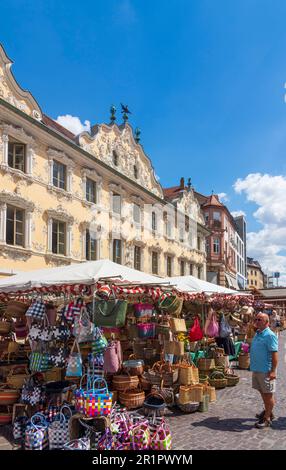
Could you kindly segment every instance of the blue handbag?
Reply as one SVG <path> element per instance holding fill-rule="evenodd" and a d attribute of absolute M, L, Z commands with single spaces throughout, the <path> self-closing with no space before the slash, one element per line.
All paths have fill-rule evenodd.
<path fill-rule="evenodd" d="M 67 362 L 66 375 L 68 377 L 81 377 L 82 375 L 82 359 L 80 351 L 79 346 L 76 340 L 75 340 L 73 345 Z M 77 352 L 74 352 L 75 345 L 77 348 Z"/>

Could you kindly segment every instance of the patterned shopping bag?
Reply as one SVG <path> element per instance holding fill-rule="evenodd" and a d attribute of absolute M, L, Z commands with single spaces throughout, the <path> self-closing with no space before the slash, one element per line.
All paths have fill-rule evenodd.
<path fill-rule="evenodd" d="M 53 338 L 54 340 L 65 341 L 69 338 L 71 334 L 69 329 L 67 325 L 63 322 L 61 322 L 61 324 L 53 327 Z"/>
<path fill-rule="evenodd" d="M 44 303 L 42 301 L 38 300 L 35 300 L 37 301 L 33 302 L 26 312 L 25 315 L 28 317 L 32 317 L 33 319 L 42 321 L 44 318 L 46 312 L 46 308 Z"/>
<path fill-rule="evenodd" d="M 41 331 L 42 331 L 41 327 L 37 324 L 33 324 L 30 329 L 28 334 L 28 338 L 33 341 L 39 340 L 40 339 Z"/>
<path fill-rule="evenodd" d="M 161 423 L 156 428 L 154 432 L 151 431 L 151 434 L 150 449 L 155 450 L 171 450 L 172 448 L 172 439 L 170 429 L 169 427 L 163 419 Z"/>
<path fill-rule="evenodd" d="M 48 448 L 48 424 L 44 417 L 41 413 L 37 413 L 30 419 L 30 425 L 26 426 L 25 437 L 25 450 L 42 450 Z"/>
<path fill-rule="evenodd" d="M 71 409 L 66 404 L 61 407 L 60 415 L 59 419 L 54 420 L 49 426 L 48 430 L 49 442 L 49 449 L 61 449 L 65 444 L 65 443 L 69 441 L 69 421 L 72 415 Z M 66 409 L 68 410 L 68 415 L 65 415 L 63 411 Z"/>
<path fill-rule="evenodd" d="M 92 343 L 92 352 L 95 354 L 101 354 L 104 352 L 108 345 L 108 341 L 107 340 L 103 334 L 101 329 L 97 327 L 95 327 L 94 332 L 94 339 Z"/>
<path fill-rule="evenodd" d="M 37 352 L 35 351 L 30 354 L 29 361 L 29 367 L 32 372 L 44 372 L 48 370 L 52 367 L 50 363 L 49 353 L 45 352 Z"/>
<path fill-rule="evenodd" d="M 66 376 L 69 377 L 81 377 L 82 375 L 82 359 L 80 351 L 79 346 L 76 340 L 75 340 L 73 345 L 69 356 L 67 361 Z M 77 352 L 73 352 L 75 347 L 77 348 Z"/>
<path fill-rule="evenodd" d="M 27 424 L 29 420 L 27 416 L 17 416 L 13 424 L 13 437 L 15 440 L 19 440 L 24 441 L 25 437 L 25 431 Z"/>
<path fill-rule="evenodd" d="M 84 393 L 84 411 L 85 415 L 90 417 L 105 416 L 110 415 L 112 406 L 112 393 L 108 391 L 107 382 L 101 377 L 96 377 L 93 383 L 93 387 Z M 95 385 L 99 383 L 101 384 L 103 383 L 105 387 L 99 388 L 95 388 Z"/>
<path fill-rule="evenodd" d="M 77 339 L 78 343 L 91 342 L 94 340 L 94 326 L 92 322 L 90 320 L 89 315 L 86 308 L 84 306 L 81 311 L 80 315 L 75 318 L 73 333 L 74 337 Z"/>
<path fill-rule="evenodd" d="M 61 314 L 63 319 L 70 323 L 72 323 L 77 316 L 80 315 L 81 309 L 83 305 L 83 300 L 79 298 L 75 301 L 71 302 L 62 309 Z"/>
<path fill-rule="evenodd" d="M 59 368 L 65 367 L 66 363 L 67 354 L 67 350 L 65 347 L 61 346 L 62 347 L 55 348 L 51 348 L 49 355 L 50 360 L 50 364 L 54 367 L 58 367 Z"/>

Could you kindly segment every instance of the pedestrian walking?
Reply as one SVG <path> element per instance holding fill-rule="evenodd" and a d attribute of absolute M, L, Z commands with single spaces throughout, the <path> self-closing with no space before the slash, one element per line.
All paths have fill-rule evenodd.
<path fill-rule="evenodd" d="M 270 319 L 270 326 L 271 330 L 275 333 L 278 338 L 279 336 L 280 318 L 276 310 L 273 310 Z"/>
<path fill-rule="evenodd" d="M 255 319 L 256 333 L 252 341 L 250 351 L 250 369 L 253 373 L 252 378 L 252 387 L 260 392 L 264 405 L 264 410 L 255 416 L 259 419 L 254 426 L 260 429 L 269 428 L 274 417 L 273 413 L 274 403 L 274 396 L 276 385 L 276 373 L 278 362 L 278 340 L 276 334 L 272 332 L 269 326 L 269 315 L 259 312 Z"/>

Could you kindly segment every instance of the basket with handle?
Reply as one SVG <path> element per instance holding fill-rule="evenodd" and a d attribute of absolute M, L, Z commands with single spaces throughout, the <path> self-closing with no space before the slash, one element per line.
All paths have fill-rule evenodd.
<path fill-rule="evenodd" d="M 119 392 L 119 399 L 120 403 L 124 405 L 127 409 L 134 409 L 142 407 L 143 404 L 145 399 L 145 392 L 142 390 L 138 389 L 134 389 L 132 390 L 128 390 Z"/>
<path fill-rule="evenodd" d="M 234 370 L 230 368 L 230 369 L 227 370 L 225 376 L 227 380 L 227 385 L 228 387 L 237 385 L 239 383 L 240 377 L 234 373 Z"/>
<path fill-rule="evenodd" d="M 240 369 L 249 369 L 250 365 L 250 357 L 249 353 L 243 354 L 244 353 L 240 353 L 238 357 L 238 364 Z"/>
<path fill-rule="evenodd" d="M 148 415 L 153 414 L 156 416 L 162 416 L 165 414 L 166 408 L 166 403 L 164 397 L 159 392 L 155 391 L 147 395 L 143 405 L 143 412 L 145 416 L 150 416 Z"/>
<path fill-rule="evenodd" d="M 192 413 L 198 410 L 200 405 L 200 403 L 198 402 L 189 402 L 184 404 L 180 403 L 179 396 L 179 394 L 177 394 L 176 397 L 176 404 L 177 406 L 182 412 L 187 413 Z"/>
<path fill-rule="evenodd" d="M 229 367 L 229 356 L 225 355 L 223 355 L 219 354 L 215 356 L 215 366 L 222 366 L 226 368 Z"/>
<path fill-rule="evenodd" d="M 8 385 L 12 388 L 17 389 L 21 389 L 26 379 L 30 377 L 30 375 L 26 367 L 15 366 L 9 373 L 7 377 L 7 385 Z"/>
<path fill-rule="evenodd" d="M 92 388 L 88 390 L 84 393 L 84 412 L 86 416 L 93 417 L 102 416 L 106 416 L 110 415 L 112 406 L 112 392 L 109 392 L 107 384 L 105 380 L 101 377 L 97 377 L 93 382 Z M 100 388 L 96 388 L 95 385 L 99 383 L 101 384 L 103 383 L 105 387 Z"/>
<path fill-rule="evenodd" d="M 178 365 L 179 371 L 179 384 L 182 385 L 187 385 L 199 383 L 199 373 L 198 368 L 187 360 L 183 359 Z"/>
<path fill-rule="evenodd" d="M 136 359 L 136 355 L 132 354 L 133 355 L 130 355 L 128 360 L 123 362 L 123 370 L 126 372 L 130 373 L 130 375 L 142 375 L 144 370 L 144 361 L 139 359 Z"/>
<path fill-rule="evenodd" d="M 197 360 L 198 368 L 201 371 L 208 371 L 215 368 L 215 362 L 213 358 L 201 358 Z"/>
<path fill-rule="evenodd" d="M 167 296 L 163 294 L 160 298 L 158 302 L 158 307 L 159 309 L 167 312 L 173 316 L 178 317 L 180 316 L 182 309 L 183 303 L 183 299 L 175 295 Z"/>
<path fill-rule="evenodd" d="M 227 385 L 227 380 L 222 372 L 216 371 L 215 371 L 211 373 L 209 377 L 209 382 L 211 386 L 215 387 L 215 389 L 225 388 Z"/>
<path fill-rule="evenodd" d="M 137 375 L 124 375 L 120 374 L 118 375 L 114 375 L 112 381 L 112 385 L 115 390 L 120 391 L 135 389 L 138 387 L 139 383 L 139 379 Z"/>
<path fill-rule="evenodd" d="M 201 402 L 203 398 L 204 385 L 200 384 L 195 384 L 197 385 L 191 385 L 185 386 L 181 385 L 179 389 L 179 401 L 181 404 L 185 404 L 191 402 Z"/>

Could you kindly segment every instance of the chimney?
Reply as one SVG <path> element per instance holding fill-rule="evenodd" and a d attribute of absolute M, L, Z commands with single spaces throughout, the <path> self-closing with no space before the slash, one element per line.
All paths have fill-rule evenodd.
<path fill-rule="evenodd" d="M 181 177 L 180 182 L 180 189 L 184 189 L 185 188 L 185 184 L 184 177 Z"/>

